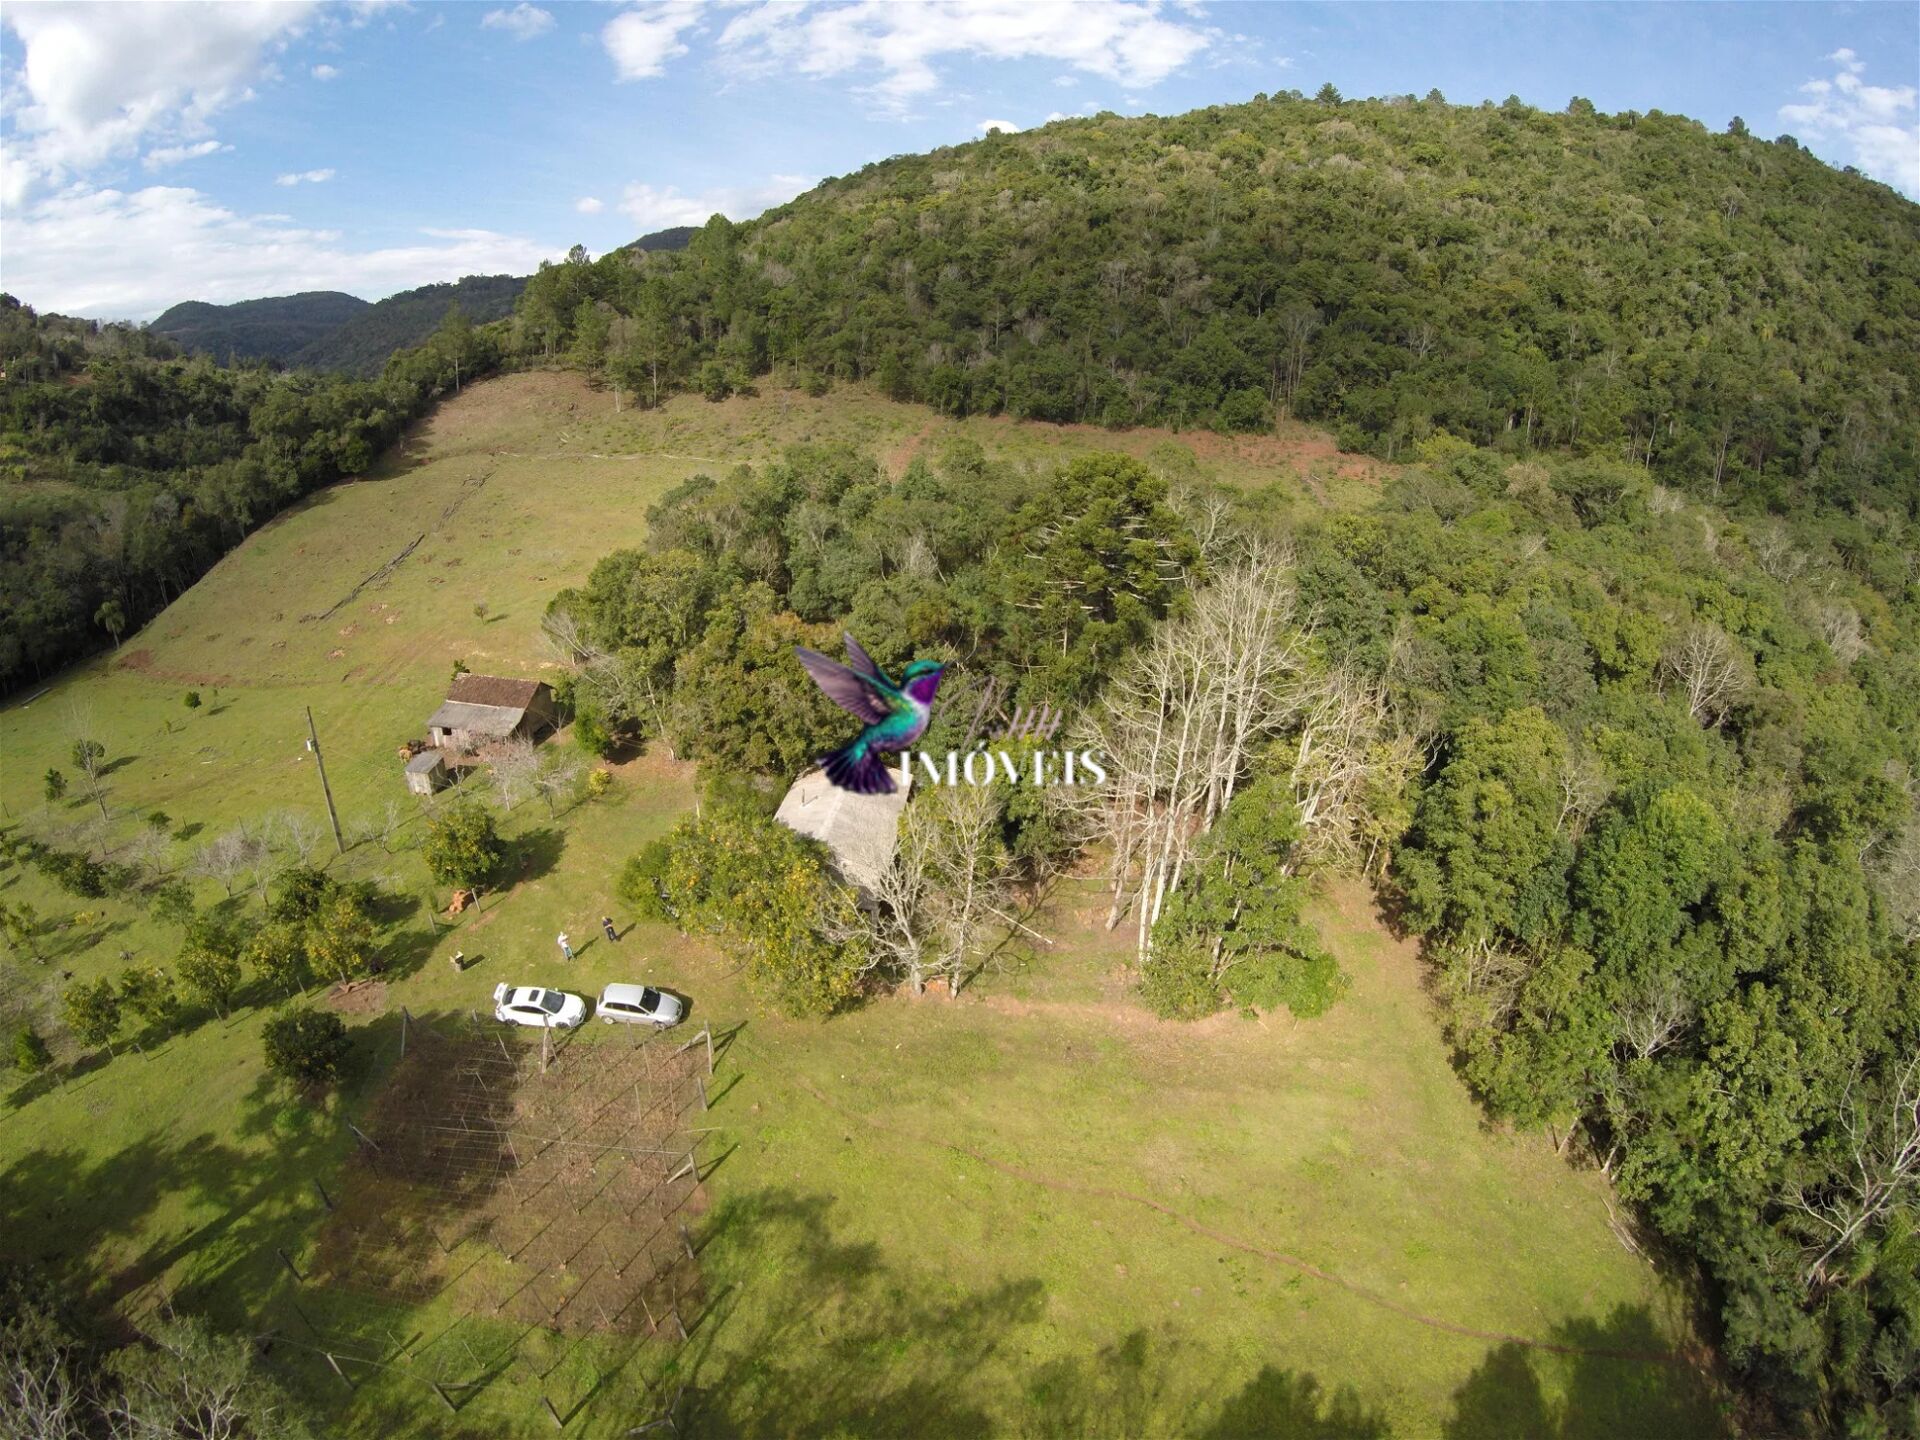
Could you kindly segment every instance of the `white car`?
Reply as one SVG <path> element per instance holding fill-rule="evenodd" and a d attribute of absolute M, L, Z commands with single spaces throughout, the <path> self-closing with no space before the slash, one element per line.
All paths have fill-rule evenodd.
<path fill-rule="evenodd" d="M 627 984 L 609 984 L 602 992 L 596 1007 L 596 1014 L 605 1023 L 647 1024 L 664 1029 L 678 1023 L 684 1014 L 684 1005 L 679 997 L 650 986 Z"/>
<path fill-rule="evenodd" d="M 586 1017 L 586 1003 L 581 997 L 562 991 L 537 987 L 515 987 L 502 983 L 494 989 L 495 1017 L 502 1022 L 536 1028 L 570 1029 L 582 1023 Z"/>

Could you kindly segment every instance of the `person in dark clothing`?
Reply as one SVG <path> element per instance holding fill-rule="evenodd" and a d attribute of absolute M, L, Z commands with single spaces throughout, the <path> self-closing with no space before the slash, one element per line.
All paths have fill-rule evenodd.
<path fill-rule="evenodd" d="M 601 923 L 604 932 L 609 942 L 617 942 L 618 936 L 613 922 L 610 917 L 603 916 Z"/>

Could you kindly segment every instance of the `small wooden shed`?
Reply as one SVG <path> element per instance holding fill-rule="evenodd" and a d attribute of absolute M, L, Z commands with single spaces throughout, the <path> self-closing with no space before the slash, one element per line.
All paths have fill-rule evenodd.
<path fill-rule="evenodd" d="M 446 786 L 450 779 L 442 752 L 436 749 L 427 749 L 412 757 L 405 768 L 407 788 L 414 794 L 429 795 Z"/>

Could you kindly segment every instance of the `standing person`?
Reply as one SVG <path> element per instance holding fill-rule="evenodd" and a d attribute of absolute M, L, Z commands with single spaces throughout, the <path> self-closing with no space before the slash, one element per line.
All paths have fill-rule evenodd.
<path fill-rule="evenodd" d="M 603 930 L 609 942 L 617 942 L 619 937 L 614 925 L 610 917 L 603 916 L 601 922 Z"/>
<path fill-rule="evenodd" d="M 557 938 L 557 942 L 565 960 L 570 961 L 575 960 L 575 954 L 571 947 L 569 939 L 566 933 L 562 931 Z"/>

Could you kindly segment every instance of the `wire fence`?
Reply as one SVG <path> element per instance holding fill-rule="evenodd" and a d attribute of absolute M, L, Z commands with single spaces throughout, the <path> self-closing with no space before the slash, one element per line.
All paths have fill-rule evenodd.
<path fill-rule="evenodd" d="M 687 1039 L 646 1029 L 602 1039 L 506 1031 L 471 1014 L 427 1025 L 402 1012 L 400 1061 L 365 1115 L 350 1123 L 356 1152 L 331 1185 L 314 1177 L 311 1238 L 298 1252 L 278 1250 L 279 1276 L 263 1307 L 260 1327 L 274 1361 L 311 1394 L 335 1393 L 344 1407 L 367 1383 L 395 1382 L 454 1415 L 496 1417 L 503 1428 L 542 1413 L 563 1431 L 610 1389 L 620 1393 L 627 1433 L 675 1429 L 670 1357 L 701 1325 L 707 1306 L 692 1223 L 701 1204 L 700 1114 L 708 1107 L 717 1046 L 710 1025 Z"/>

